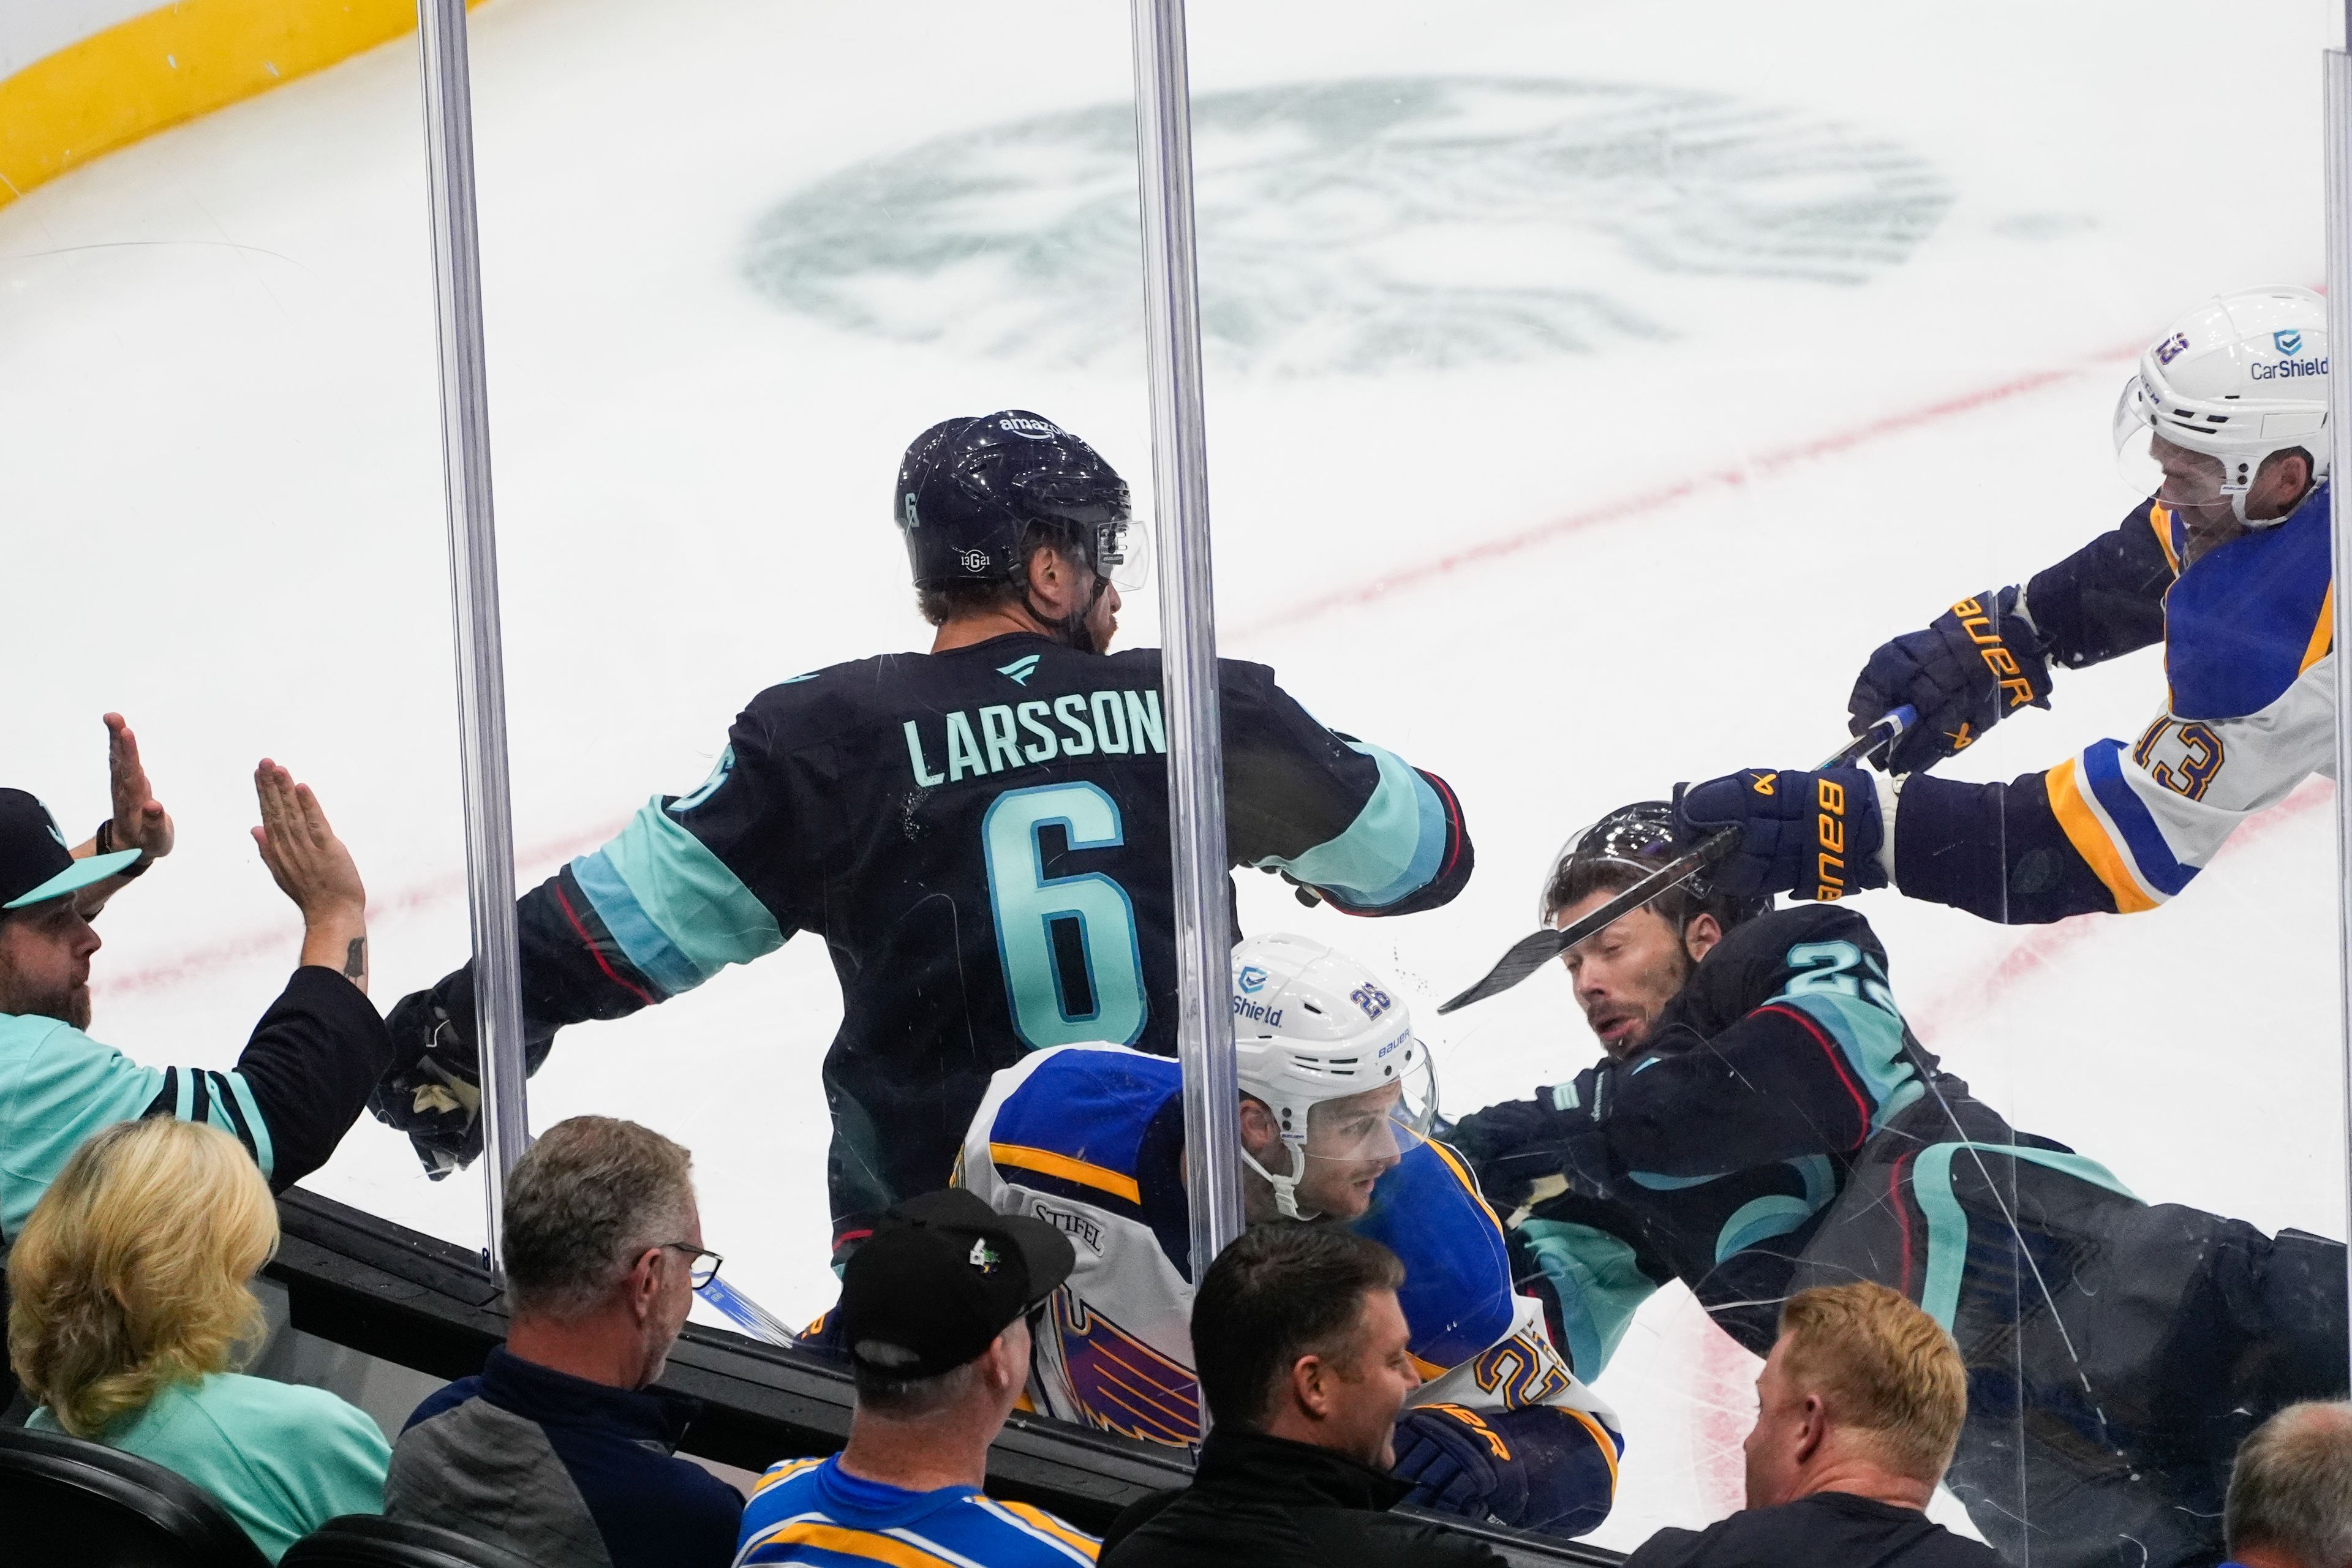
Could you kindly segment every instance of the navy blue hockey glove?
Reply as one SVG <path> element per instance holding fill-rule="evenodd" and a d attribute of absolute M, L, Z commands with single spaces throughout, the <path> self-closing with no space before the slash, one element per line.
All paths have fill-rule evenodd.
<path fill-rule="evenodd" d="M 1406 1411 L 1394 1430 L 1395 1476 L 1414 1488 L 1403 1501 L 1431 1510 L 1518 1528 L 1573 1536 L 1591 1531 L 1605 1520 L 1614 1498 L 1614 1451 L 1604 1456 L 1594 1429 L 1564 1411 L 1539 1405 L 1509 1410 L 1475 1410 L 1456 1405 L 1433 1405 Z"/>
<path fill-rule="evenodd" d="M 1412 1505 L 1475 1520 L 1496 1519 L 1510 1521 L 1526 1510 L 1527 1489 L 1524 1469 L 1507 1463 L 1508 1445 L 1479 1414 L 1460 1406 L 1434 1405 L 1405 1411 L 1394 1430 L 1395 1476 L 1414 1487 L 1404 1501 Z"/>
<path fill-rule="evenodd" d="M 1709 872 L 1716 889 L 1733 895 L 1790 895 L 1803 900 L 1828 900 L 1887 883 L 1877 858 L 1883 834 L 1873 775 L 1861 768 L 1839 768 L 1815 772 L 1750 769 L 1699 784 L 1676 786 L 1675 805 L 1676 833 L 1695 840 L 1727 826 L 1740 829 L 1738 845 Z"/>
<path fill-rule="evenodd" d="M 1873 652 L 1850 695 L 1851 732 L 1858 736 L 1885 714 L 1906 704 L 1916 710 L 1918 721 L 1895 741 L 1886 760 L 1888 770 L 1899 773 L 1921 770 L 1968 747 L 2011 711 L 2026 705 L 2048 708 L 2051 679 L 2043 641 L 2017 608 L 2021 589 L 2011 586 L 1958 602 L 1923 630 L 1898 637 Z"/>
<path fill-rule="evenodd" d="M 1564 1097 L 1549 1087 L 1538 1087 L 1533 1099 L 1502 1102 L 1473 1113 L 1454 1125 L 1443 1140 L 1470 1161 L 1483 1197 L 1505 1216 L 1531 1200 L 1535 1183 L 1548 1176 L 1585 1177 L 1589 1184 L 1606 1184 L 1608 1155 L 1600 1128 L 1591 1120 L 1589 1082 L 1598 1069 L 1586 1069 L 1571 1092 Z M 1577 1108 L 1564 1110 L 1556 1107 L 1563 1097 Z"/>

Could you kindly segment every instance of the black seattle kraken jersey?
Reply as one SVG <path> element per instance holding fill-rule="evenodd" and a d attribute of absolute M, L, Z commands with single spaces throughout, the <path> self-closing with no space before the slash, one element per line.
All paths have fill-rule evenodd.
<path fill-rule="evenodd" d="M 845 1240 L 897 1198 L 942 1185 L 991 1074 L 1034 1048 L 1090 1041 L 1172 1053 L 1176 1014 L 1164 717 L 1157 649 L 1086 656 L 1036 635 L 1013 635 L 943 654 L 889 655 L 837 666 L 769 688 L 740 714 L 712 776 L 688 796 L 656 798 L 614 839 L 523 897 L 519 907 L 527 1033 L 541 1043 L 564 1023 L 623 1016 L 773 950 L 796 930 L 822 934 L 844 992 L 845 1017 L 824 1069 L 834 1129 L 831 1201 Z M 1472 850 L 1449 786 L 1379 748 L 1327 731 L 1279 689 L 1266 668 L 1225 660 L 1220 679 L 1231 863 L 1278 868 L 1351 912 L 1394 915 L 1447 902 L 1470 875 Z M 454 1014 L 470 1016 L 463 970 L 439 987 Z"/>

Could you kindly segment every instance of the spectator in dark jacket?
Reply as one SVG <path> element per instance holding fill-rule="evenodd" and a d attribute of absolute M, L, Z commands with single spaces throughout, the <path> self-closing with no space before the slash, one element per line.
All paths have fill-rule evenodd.
<path fill-rule="evenodd" d="M 2237 1454 L 2227 1494 L 2225 1531 L 2232 1568 L 2352 1568 L 2352 1404 L 2306 1403 L 2287 1407 L 2271 1417 L 2246 1440 Z"/>
<path fill-rule="evenodd" d="M 1221 1568 L 1234 1563 L 1381 1568 L 1407 1563 L 1434 1568 L 1500 1568 L 1503 1560 L 1484 1542 L 1388 1511 L 1412 1489 L 1391 1476 L 1392 1428 L 1401 1407 L 1421 1381 L 1409 1349 L 1410 1331 L 1396 1297 L 1403 1268 L 1387 1248 L 1341 1228 L 1315 1226 L 1265 1226 L 1251 1230 L 1227 1248 L 1206 1271 L 1195 1298 L 1192 1327 L 1200 1386 L 1213 1423 L 1190 1488 L 1146 1498 L 1122 1513 L 1104 1538 L 1104 1568 Z"/>
<path fill-rule="evenodd" d="M 1957 1346 L 1934 1320 L 1895 1290 L 1867 1281 L 1801 1291 L 1784 1305 L 1777 1340 L 1758 1380 L 1759 1417 L 1745 1445 L 1747 1509 L 1702 1531 L 1663 1529 L 1628 1557 L 1626 1568 L 2000 1568 L 1998 1554 L 1929 1521 L 1924 1510 L 1951 1459 L 1966 1412 L 1966 1376 Z"/>
<path fill-rule="evenodd" d="M 556 1124 L 516 1164 L 504 1196 L 502 1249 L 510 1312 L 509 1336 L 478 1375 L 451 1384 L 418 1406 L 394 1446 L 384 1503 L 388 1516 L 453 1529 L 554 1568 L 723 1568 L 732 1558 L 743 1500 L 730 1486 L 674 1453 L 699 1403 L 653 1385 L 688 1314 L 694 1288 L 715 1274 L 719 1258 L 703 1248 L 688 1150 L 628 1121 L 580 1116 Z"/>

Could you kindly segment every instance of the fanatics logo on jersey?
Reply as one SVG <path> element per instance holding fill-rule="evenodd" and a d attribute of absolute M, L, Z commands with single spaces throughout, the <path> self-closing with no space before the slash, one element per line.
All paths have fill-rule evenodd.
<path fill-rule="evenodd" d="M 997 672 L 1006 677 L 1017 684 L 1024 686 L 1038 666 L 1041 656 L 1033 654 L 1017 659 L 999 668 Z"/>

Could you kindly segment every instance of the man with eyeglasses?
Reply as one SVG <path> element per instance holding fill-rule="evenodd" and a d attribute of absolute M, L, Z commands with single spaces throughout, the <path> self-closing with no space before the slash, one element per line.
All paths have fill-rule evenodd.
<path fill-rule="evenodd" d="M 730 1485 L 674 1453 L 699 1403 L 655 1386 L 698 1289 L 715 1277 L 720 1258 L 703 1247 L 688 1150 L 631 1121 L 579 1116 L 551 1127 L 516 1165 L 504 1197 L 502 1249 L 511 1319 L 507 1344 L 492 1351 L 481 1373 L 447 1385 L 416 1408 L 395 1445 L 385 1495 L 388 1515 L 455 1530 L 548 1564 L 590 1563 L 619 1568 L 712 1568 L 731 1561 L 743 1500 Z"/>

